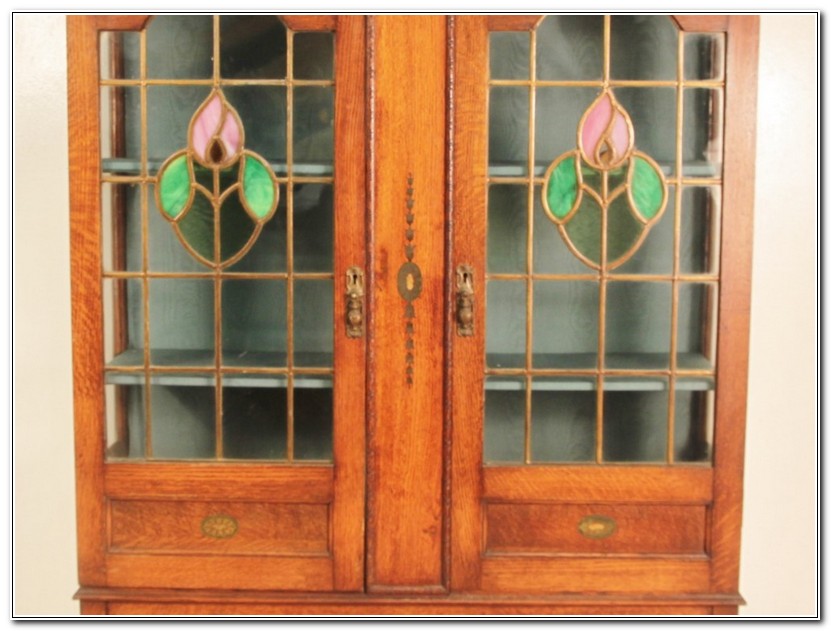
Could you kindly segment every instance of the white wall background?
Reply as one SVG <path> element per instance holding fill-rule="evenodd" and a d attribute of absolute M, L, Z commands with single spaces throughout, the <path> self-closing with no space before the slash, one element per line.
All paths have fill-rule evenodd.
<path fill-rule="evenodd" d="M 769 14 L 762 16 L 752 318 L 745 501 L 741 589 L 748 603 L 741 614 L 751 616 L 817 616 L 817 343 L 817 110 L 818 96 L 816 18 L 812 15 Z M 77 587 L 76 574 L 69 269 L 65 25 L 64 16 L 55 14 L 15 14 L 13 40 L 14 159 L 14 454 L 13 518 L 14 536 L 13 613 L 17 616 L 70 616 L 78 614 L 78 604 L 71 598 Z"/>

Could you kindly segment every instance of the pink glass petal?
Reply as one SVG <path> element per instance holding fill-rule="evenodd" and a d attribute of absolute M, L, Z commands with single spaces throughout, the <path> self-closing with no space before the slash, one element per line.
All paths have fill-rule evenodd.
<path fill-rule="evenodd" d="M 619 160 L 626 154 L 630 146 L 630 140 L 629 129 L 624 117 L 619 110 L 615 111 L 614 127 L 611 136 L 611 141 L 615 150 L 616 159 Z"/>
<path fill-rule="evenodd" d="M 584 156 L 592 163 L 594 163 L 594 156 L 599 141 L 609 123 L 612 113 L 611 102 L 607 93 L 594 105 L 584 120 L 582 131 L 582 147 L 584 152 Z"/>
<path fill-rule="evenodd" d="M 220 137 L 225 147 L 227 157 L 235 155 L 240 151 L 241 145 L 241 133 L 240 124 L 236 116 L 230 111 L 228 111 L 220 134 Z"/>
<path fill-rule="evenodd" d="M 208 151 L 211 140 L 219 124 L 222 112 L 222 103 L 219 95 L 215 95 L 202 110 L 197 118 L 194 122 L 191 142 L 192 147 L 196 154 L 206 161 L 209 161 Z"/>

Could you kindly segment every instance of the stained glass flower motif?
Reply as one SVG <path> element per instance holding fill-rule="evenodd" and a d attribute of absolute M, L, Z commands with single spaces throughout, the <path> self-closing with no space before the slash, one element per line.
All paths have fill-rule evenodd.
<path fill-rule="evenodd" d="M 587 265 L 596 269 L 600 268 L 603 256 L 601 226 L 606 224 L 606 269 L 613 269 L 628 260 L 638 248 L 650 229 L 661 217 L 667 202 L 667 186 L 663 173 L 653 159 L 634 149 L 635 134 L 629 114 L 617 101 L 611 90 L 605 89 L 582 115 L 577 132 L 577 148 L 556 158 L 546 171 L 542 191 L 542 202 L 547 215 L 556 224 L 570 250 Z"/>
<path fill-rule="evenodd" d="M 197 260 L 208 266 L 225 267 L 237 261 L 249 251 L 266 222 L 274 215 L 279 199 L 279 188 L 270 166 L 264 158 L 244 148 L 244 129 L 239 116 L 219 89 L 213 91 L 197 110 L 190 122 L 187 148 L 173 154 L 163 164 L 156 177 L 156 201 L 161 213 L 171 224 L 182 243 Z"/>

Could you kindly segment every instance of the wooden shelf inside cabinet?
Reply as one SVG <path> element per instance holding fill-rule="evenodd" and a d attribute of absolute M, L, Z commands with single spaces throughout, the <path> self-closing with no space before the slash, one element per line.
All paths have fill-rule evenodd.
<path fill-rule="evenodd" d="M 214 354 L 211 350 L 153 349 L 150 354 L 150 384 L 169 386 L 216 386 Z M 288 377 L 283 371 L 286 364 L 286 353 L 250 352 L 245 353 L 223 352 L 222 367 L 231 369 L 231 372 L 223 372 L 222 381 L 224 387 L 257 388 L 287 387 Z M 325 366 L 332 366 L 332 355 L 324 353 L 295 353 L 295 370 L 313 370 L 315 374 L 293 375 L 294 388 L 315 389 L 332 389 L 332 378 Z M 137 349 L 130 349 L 114 357 L 107 365 L 106 385 L 142 385 L 146 384 L 143 366 L 143 353 Z M 195 369 L 204 369 L 204 372 L 191 372 Z M 189 372 L 174 372 L 185 368 Z"/>
<path fill-rule="evenodd" d="M 137 176 L 142 174 L 141 164 L 139 160 L 128 158 L 107 158 L 102 161 L 102 171 L 107 175 Z M 332 177 L 334 173 L 334 165 L 330 163 L 300 163 L 294 162 L 292 166 L 292 175 L 302 177 Z M 288 172 L 287 163 L 269 160 L 269 165 L 277 177 L 285 177 Z M 148 159 L 148 171 L 151 176 L 156 174 L 163 163 L 164 159 Z"/>
<path fill-rule="evenodd" d="M 527 177 L 528 169 L 527 163 L 490 163 L 488 169 L 488 177 L 493 178 L 522 178 Z M 684 177 L 698 179 L 715 179 L 720 177 L 720 171 L 714 164 L 702 162 L 684 163 Z M 543 178 L 551 162 L 535 164 L 533 176 L 537 178 Z M 664 163 L 659 166 L 664 175 L 668 177 L 673 176 L 674 165 Z"/>

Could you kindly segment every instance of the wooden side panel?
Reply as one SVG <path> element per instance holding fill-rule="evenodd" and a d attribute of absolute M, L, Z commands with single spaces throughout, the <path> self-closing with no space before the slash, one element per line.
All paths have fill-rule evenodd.
<path fill-rule="evenodd" d="M 749 340 L 752 251 L 755 136 L 759 16 L 731 16 L 727 38 L 726 95 L 721 274 L 719 315 L 714 463 L 715 467 L 712 548 L 713 563 L 712 590 L 736 590 L 738 582 L 744 462 L 744 450 Z"/>
<path fill-rule="evenodd" d="M 371 399 L 369 459 L 368 586 L 373 591 L 441 589 L 443 581 L 442 544 L 443 389 L 442 382 L 444 319 L 445 142 L 446 114 L 446 18 L 442 16 L 373 16 L 374 166 L 375 259 L 371 273 L 374 285 L 372 309 L 374 386 Z"/>
<path fill-rule="evenodd" d="M 79 16 L 67 17 L 69 129 L 71 277 L 72 309 L 76 484 L 76 491 L 79 580 L 83 585 L 103 585 L 106 581 L 104 558 L 106 538 L 103 498 L 104 410 L 102 304 L 101 300 L 100 219 L 100 188 L 98 179 L 100 162 L 98 92 L 98 40 L 93 21 Z"/>
<path fill-rule="evenodd" d="M 211 554 L 257 554 L 261 555 L 314 554 L 328 555 L 329 549 L 329 507 L 324 504 L 275 504 L 244 502 L 129 501 L 112 501 L 110 505 L 110 551 L 199 552 Z"/>
<path fill-rule="evenodd" d="M 334 501 L 332 507 L 335 589 L 352 591 L 362 589 L 364 582 L 364 551 L 366 444 L 365 438 L 366 408 L 366 334 L 361 338 L 347 338 L 345 330 L 346 298 L 346 273 L 351 266 L 358 266 L 367 271 L 366 136 L 365 92 L 366 82 L 366 19 L 362 16 L 339 16 L 336 23 L 335 50 L 335 216 L 335 312 L 336 316 L 334 405 L 335 409 L 334 444 Z M 318 486 L 310 481 L 305 487 L 306 493 L 316 493 Z"/>
<path fill-rule="evenodd" d="M 454 21 L 452 161 L 453 187 L 451 199 L 451 264 L 453 269 L 462 264 L 472 266 L 474 277 L 474 334 L 468 338 L 455 335 L 455 324 L 451 336 L 450 395 L 452 419 L 452 471 L 451 475 L 452 507 L 451 586 L 457 590 L 475 590 L 478 586 L 482 533 L 481 529 L 483 380 L 485 337 L 485 303 L 484 299 L 487 141 L 487 16 L 457 16 Z"/>
<path fill-rule="evenodd" d="M 546 504 L 487 504 L 485 514 L 486 524 L 485 553 L 601 554 L 605 555 L 636 554 L 694 555 L 705 556 L 706 507 L 700 506 Z M 603 537 L 594 537 L 591 528 L 595 525 L 607 529 Z"/>

